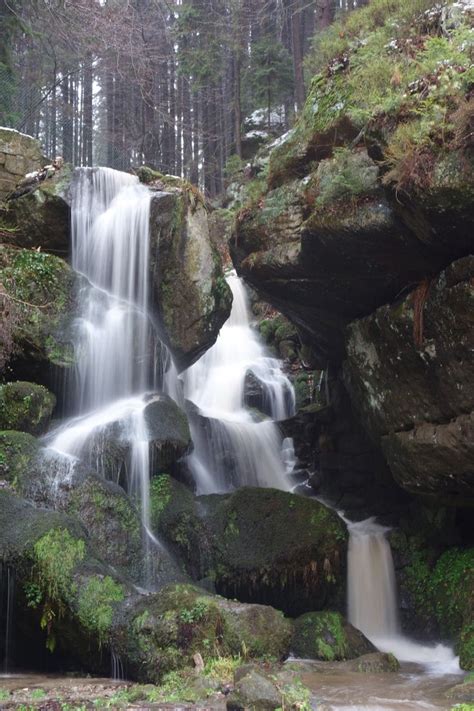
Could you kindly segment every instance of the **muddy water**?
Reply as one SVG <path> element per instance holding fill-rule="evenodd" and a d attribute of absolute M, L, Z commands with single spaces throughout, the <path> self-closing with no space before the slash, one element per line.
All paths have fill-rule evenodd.
<path fill-rule="evenodd" d="M 365 673 L 346 671 L 336 664 L 320 665 L 292 662 L 292 669 L 299 669 L 302 682 L 310 688 L 312 693 L 312 707 L 320 711 L 449 711 L 457 701 L 455 697 L 451 699 L 446 696 L 446 691 L 463 682 L 463 675 L 457 674 L 435 675 L 428 674 L 422 667 L 412 664 L 401 664 L 400 673 Z"/>
<path fill-rule="evenodd" d="M 317 711 L 449 711 L 459 701 L 467 701 L 466 696 L 446 695 L 447 691 L 462 683 L 463 675 L 457 674 L 435 675 L 426 673 L 421 667 L 411 664 L 402 664 L 399 673 L 360 673 L 344 669 L 344 663 L 323 663 L 299 661 L 292 661 L 272 670 L 272 678 L 283 684 L 292 684 L 299 678 L 311 691 L 311 707 Z M 97 699 L 102 699 L 102 706 L 109 708 L 146 709 L 210 709 L 214 711 L 225 711 L 226 699 L 221 693 L 196 704 L 185 703 L 156 703 L 138 702 L 125 704 L 118 702 L 117 694 L 135 685 L 125 682 L 115 682 L 109 679 L 72 677 L 53 675 L 19 674 L 0 677 L 0 709 L 16 709 L 27 703 L 28 708 L 45 709 L 58 711 L 67 704 L 70 709 L 93 709 L 97 707 Z M 42 699 L 37 698 L 38 690 L 43 690 Z"/>

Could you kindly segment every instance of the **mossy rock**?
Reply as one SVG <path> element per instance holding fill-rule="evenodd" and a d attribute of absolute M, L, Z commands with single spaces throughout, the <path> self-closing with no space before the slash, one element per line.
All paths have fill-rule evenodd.
<path fill-rule="evenodd" d="M 361 673 L 367 673 L 371 674 L 376 673 L 398 672 L 400 669 L 400 664 L 394 655 L 389 653 L 374 652 L 374 653 L 365 654 L 354 660 L 349 666 L 349 670 Z"/>
<path fill-rule="evenodd" d="M 335 513 L 316 501 L 272 489 L 243 488 L 230 495 L 213 495 L 194 498 L 190 492 L 185 492 L 171 480 L 162 478 L 158 532 L 178 549 L 190 574 L 197 579 L 205 578 L 213 581 L 217 592 L 247 602 L 271 604 L 289 614 L 297 614 L 332 603 L 336 605 L 344 604 L 345 568 L 347 533 L 344 525 Z"/>
<path fill-rule="evenodd" d="M 50 653 L 57 655 L 57 659 L 70 658 L 88 671 L 104 674 L 109 663 L 109 655 L 103 655 L 103 649 L 112 647 L 119 654 L 131 677 L 147 682 L 158 682 L 166 671 L 192 665 L 192 655 L 197 651 L 210 655 L 237 656 L 245 647 L 250 657 L 266 657 L 283 658 L 289 653 L 292 625 L 280 612 L 267 607 L 244 605 L 217 597 L 189 585 L 173 584 L 154 594 L 141 594 L 124 578 L 117 575 L 116 571 L 94 557 L 88 532 L 75 518 L 59 512 L 36 508 L 5 490 L 0 490 L 0 555 L 5 564 L 15 567 L 17 598 L 19 625 L 26 620 L 30 639 L 42 638 Z M 45 619 L 49 620 L 47 627 L 40 621 Z"/>
<path fill-rule="evenodd" d="M 45 179 L 33 190 L 10 201 L 4 218 L 7 224 L 15 229 L 12 241 L 16 246 L 30 249 L 35 247 L 67 257 L 70 247 L 70 188 L 72 177 L 72 167 L 66 164 L 51 177 Z"/>
<path fill-rule="evenodd" d="M 165 395 L 156 396 L 145 408 L 144 415 L 150 440 L 152 444 L 153 465 L 156 471 L 165 471 L 179 459 L 190 451 L 191 443 L 191 436 L 187 416 L 169 396 Z"/>
<path fill-rule="evenodd" d="M 270 657 L 280 660 L 288 654 L 291 635 L 291 623 L 279 612 L 269 607 L 241 604 L 208 594 L 196 587 L 189 585 L 174 585 L 162 590 L 159 594 L 145 600 L 140 601 L 127 612 L 126 619 L 117 622 L 114 638 L 115 647 L 121 656 L 128 659 L 131 673 L 138 678 L 156 681 L 166 672 L 192 663 L 193 654 L 199 651 L 206 659 L 208 647 L 213 655 L 236 656 L 245 648 L 249 658 Z M 146 667 L 141 661 L 146 658 Z"/>
<path fill-rule="evenodd" d="M 358 657 L 376 651 L 374 645 L 357 629 L 347 622 L 339 612 L 321 612 L 310 612 L 296 619 L 294 625 L 294 635 L 292 645 L 293 652 L 299 657 L 327 661 L 341 661 Z"/>
<path fill-rule="evenodd" d="M 405 607 L 409 609 L 408 619 L 405 611 L 404 619 L 407 632 L 414 629 L 431 637 L 451 640 L 460 656 L 461 668 L 474 671 L 474 598 L 472 592 L 474 588 L 474 548 L 470 546 L 453 546 L 446 548 L 447 543 L 456 539 L 456 531 L 452 524 L 451 511 L 431 506 L 417 507 L 402 523 L 402 527 L 391 534 L 390 541 L 395 558 L 399 588 Z"/>
<path fill-rule="evenodd" d="M 33 383 L 17 381 L 0 386 L 0 429 L 8 429 L 27 432 L 33 435 L 40 435 L 47 431 L 56 402 L 56 397 L 43 386 Z"/>
<path fill-rule="evenodd" d="M 30 467 L 36 456 L 39 448 L 39 443 L 33 436 L 27 433 L 9 430 L 0 432 L 0 478 L 8 482 L 14 487 L 17 485 L 18 481 L 26 470 Z"/>
<path fill-rule="evenodd" d="M 160 192 L 152 196 L 150 211 L 150 256 L 152 304 L 160 320 L 162 338 L 171 351 L 178 369 L 183 370 L 197 360 L 215 341 L 222 325 L 230 314 L 232 295 L 224 277 L 221 257 L 210 236 L 207 211 L 199 193 L 187 184 L 181 184 L 178 189 L 162 187 L 166 192 Z"/>
<path fill-rule="evenodd" d="M 74 365 L 73 339 L 71 330 L 76 308 L 76 291 L 81 280 L 64 260 L 49 254 L 0 244 L 0 279 L 4 292 L 3 301 L 8 309 L 7 336 L 0 347 L 0 369 L 7 367 L 20 379 L 27 379 L 34 375 L 37 382 L 54 382 L 51 371 L 55 369 L 67 369 Z"/>

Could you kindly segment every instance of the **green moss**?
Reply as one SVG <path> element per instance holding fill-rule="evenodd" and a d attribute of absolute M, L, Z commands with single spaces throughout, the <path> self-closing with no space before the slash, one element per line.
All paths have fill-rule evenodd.
<path fill-rule="evenodd" d="M 41 385 L 27 382 L 12 382 L 0 386 L 0 428 L 6 430 L 10 429 L 28 432 L 32 434 L 40 434 L 45 431 L 48 426 L 56 401 L 54 395 Z"/>
<path fill-rule="evenodd" d="M 168 474 L 161 474 L 152 478 L 150 485 L 150 494 L 151 518 L 156 527 L 159 523 L 160 518 L 170 501 L 172 493 L 171 478 Z"/>
<path fill-rule="evenodd" d="M 70 599 L 76 588 L 72 575 L 77 565 L 85 558 L 85 544 L 83 540 L 74 538 L 67 529 L 53 529 L 35 542 L 33 551 L 35 578 L 45 594 L 53 601 L 66 600 Z"/>
<path fill-rule="evenodd" d="M 16 432 L 11 430 L 0 432 L 0 478 L 9 481 L 15 488 L 23 472 L 27 470 L 37 453 L 39 446 L 37 440 L 29 434 L 22 432 Z"/>
<path fill-rule="evenodd" d="M 84 627 L 92 633 L 96 634 L 100 644 L 105 642 L 111 626 L 115 604 L 122 601 L 124 597 L 123 587 L 108 576 L 92 576 L 85 586 L 81 588 L 78 603 L 78 617 Z"/>
<path fill-rule="evenodd" d="M 74 275 L 66 262 L 50 254 L 24 249 L 17 249 L 4 245 L 0 245 L 0 277 L 7 304 L 14 312 L 11 318 L 13 348 L 2 356 L 7 360 L 14 353 L 20 355 L 24 353 L 29 357 L 42 358 L 50 362 L 69 366 L 73 360 L 71 344 L 61 342 L 57 335 L 59 330 L 65 331 L 65 322 L 70 318 L 73 296 Z M 3 349 L 0 345 L 0 357 Z"/>

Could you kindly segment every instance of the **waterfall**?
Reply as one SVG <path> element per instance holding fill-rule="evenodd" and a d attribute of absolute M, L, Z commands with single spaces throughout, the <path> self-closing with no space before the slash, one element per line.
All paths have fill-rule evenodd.
<path fill-rule="evenodd" d="M 13 568 L 0 562 L 0 629 L 3 631 L 1 637 L 3 641 L 1 652 L 4 655 L 1 661 L 2 673 L 6 674 L 10 671 L 12 644 L 14 593 L 15 581 Z"/>
<path fill-rule="evenodd" d="M 199 493 L 204 494 L 228 491 L 233 488 L 246 485 L 290 489 L 282 453 L 282 438 L 275 421 L 291 416 L 294 411 L 294 393 L 290 382 L 281 370 L 279 361 L 266 355 L 264 347 L 250 325 L 248 303 L 244 285 L 234 273 L 226 277 L 233 294 L 233 304 L 230 317 L 224 325 L 214 346 L 184 374 L 184 396 L 197 406 L 203 422 L 192 426 L 194 450 L 188 461 L 196 481 Z M 257 379 L 262 389 L 262 400 L 272 419 L 265 419 L 244 406 L 245 379 L 250 371 Z"/>
<path fill-rule="evenodd" d="M 381 651 L 393 653 L 400 661 L 415 662 L 424 666 L 433 673 L 456 673 L 460 672 L 458 659 L 450 648 L 441 644 L 433 646 L 419 644 L 401 634 L 398 613 L 395 572 L 391 549 L 385 534 L 391 529 L 378 525 L 372 517 L 364 521 L 355 523 L 345 520 L 350 534 L 348 556 L 348 613 L 349 621 L 366 635 Z"/>
<path fill-rule="evenodd" d="M 148 266 L 150 191 L 133 176 L 107 168 L 76 169 L 73 184 L 72 211 L 72 265 L 85 279 L 78 296 L 80 317 L 76 321 L 75 339 L 76 367 L 73 398 L 78 408 L 77 415 L 57 430 L 50 446 L 53 450 L 85 461 L 104 475 L 100 445 L 87 453 L 87 444 L 92 434 L 107 439 L 107 426 L 120 422 L 120 437 L 130 448 L 127 471 L 128 489 L 140 506 L 147 550 L 153 536 L 149 533 L 150 515 L 149 492 L 150 461 L 146 422 L 143 415 L 146 391 L 157 390 L 154 361 L 158 340 L 151 326 L 148 311 Z"/>
<path fill-rule="evenodd" d="M 372 518 L 362 522 L 349 524 L 350 538 L 348 556 L 348 610 L 351 623 L 369 637 L 390 637 L 398 633 L 397 605 L 395 575 L 390 546 L 385 535 L 388 529 L 377 525 Z"/>

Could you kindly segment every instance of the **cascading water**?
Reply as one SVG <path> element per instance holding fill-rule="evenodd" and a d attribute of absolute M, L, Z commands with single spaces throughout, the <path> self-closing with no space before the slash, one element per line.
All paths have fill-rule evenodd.
<path fill-rule="evenodd" d="M 250 326 L 248 305 L 244 285 L 234 273 L 226 278 L 233 294 L 233 305 L 230 317 L 224 325 L 214 346 L 184 374 L 184 396 L 196 405 L 202 418 L 200 424 L 194 422 L 192 428 L 194 451 L 188 460 L 200 494 L 222 492 L 244 485 L 280 488 L 286 490 L 290 488 L 282 452 L 282 439 L 275 421 L 292 416 L 294 409 L 294 393 L 290 382 L 281 370 L 279 361 L 266 355 L 264 348 Z M 271 418 L 256 422 L 254 413 L 244 406 L 245 379 L 250 370 L 258 380 L 262 389 L 263 401 Z"/>
<path fill-rule="evenodd" d="M 13 616 L 14 598 L 15 578 L 13 569 L 9 566 L 0 563 L 0 620 L 1 640 L 0 655 L 1 672 L 7 674 L 10 670 L 13 634 L 12 636 L 13 626 Z"/>
<path fill-rule="evenodd" d="M 451 649 L 441 644 L 430 646 L 419 644 L 401 635 L 398 616 L 395 571 L 390 545 L 385 536 L 389 529 L 375 523 L 375 519 L 371 518 L 361 522 L 353 523 L 346 521 L 350 535 L 348 557 L 348 611 L 349 621 L 366 635 L 381 651 L 392 652 L 400 661 L 415 662 L 421 664 L 434 673 L 459 673 L 459 664 Z"/>
<path fill-rule="evenodd" d="M 56 431 L 49 447 L 67 456 L 64 476 L 71 472 L 71 457 L 83 460 L 104 475 L 100 453 L 87 451 L 92 436 L 99 435 L 113 423 L 119 423 L 120 437 L 130 448 L 127 470 L 128 490 L 139 500 L 147 547 L 152 537 L 149 531 L 149 485 L 150 463 L 146 422 L 143 413 L 146 405 L 145 393 L 156 389 L 154 361 L 156 338 L 148 315 L 148 261 L 150 192 L 136 177 L 107 168 L 77 169 L 73 185 L 72 216 L 72 262 L 74 269 L 88 279 L 79 292 L 80 316 L 76 324 L 76 369 L 74 386 L 78 415 Z"/>

